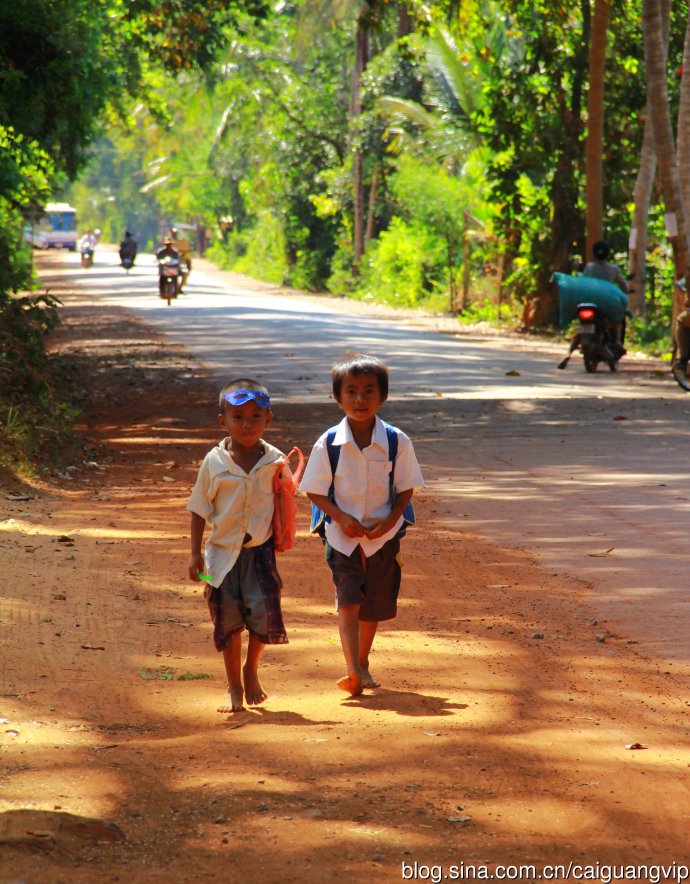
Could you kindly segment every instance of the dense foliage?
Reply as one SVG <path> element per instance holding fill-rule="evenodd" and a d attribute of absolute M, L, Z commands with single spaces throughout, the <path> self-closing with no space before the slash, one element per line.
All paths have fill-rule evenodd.
<path fill-rule="evenodd" d="M 142 240 L 151 244 L 168 223 L 186 223 L 212 242 L 212 258 L 242 271 L 299 287 L 413 305 L 460 308 L 482 300 L 537 304 L 540 309 L 525 312 L 526 321 L 549 322 L 554 316 L 551 272 L 576 270 L 584 261 L 584 152 L 592 0 L 479 0 L 426 6 L 370 0 L 366 6 L 300 0 L 276 4 L 259 22 L 255 15 L 236 16 L 203 76 L 193 71 L 167 78 L 158 94 L 166 96 L 167 121 L 156 107 L 140 107 L 127 128 L 112 126 L 96 148 L 89 171 L 71 193 L 86 213 L 85 220 L 118 238 L 126 227 L 134 227 Z M 607 63 L 604 176 L 605 231 L 621 263 L 625 263 L 633 189 L 639 158 L 645 103 L 640 0 L 612 0 Z M 661 231 L 652 240 L 655 305 L 667 301 L 662 272 L 669 253 Z M 683 11 L 673 10 L 669 69 L 680 64 L 684 31 Z M 362 261 L 356 259 L 358 214 L 365 246 Z M 677 78 L 669 77 L 672 97 L 677 94 Z"/>
<path fill-rule="evenodd" d="M 7 72 L 0 81 L 0 133 L 13 144 L 15 161 L 0 163 L 0 211 L 14 213 L 2 236 L 15 236 L 19 208 L 39 198 L 63 174 L 73 178 L 88 152 L 90 164 L 66 195 L 79 206 L 84 224 L 101 227 L 111 240 L 132 227 L 144 245 L 154 243 L 169 223 L 187 224 L 216 259 L 245 272 L 301 287 L 401 303 L 461 308 L 484 298 L 537 305 L 525 320 L 547 322 L 553 317 L 551 272 L 579 268 L 584 256 L 584 142 L 593 0 L 470 0 L 421 4 L 374 0 L 363 3 L 285 0 L 276 4 L 188 0 L 20 1 L 0 14 L 0 58 Z M 612 0 L 606 73 L 604 231 L 624 263 L 645 110 L 641 0 Z M 684 4 L 673 4 L 669 58 L 669 89 L 675 102 L 686 17 Z M 668 256 L 663 237 L 653 224 L 651 269 L 662 268 Z M 22 255 L 4 259 L 2 289 L 16 287 Z M 34 169 L 32 192 L 17 186 L 25 167 Z M 665 298 L 662 273 L 653 286 L 657 306 Z"/>
<path fill-rule="evenodd" d="M 48 296 L 17 295 L 32 286 L 31 255 L 23 236 L 24 215 L 43 206 L 66 178 L 76 177 L 107 114 L 124 116 L 134 100 L 143 101 L 159 121 L 165 118 L 165 105 L 158 96 L 158 88 L 165 77 L 207 69 L 239 15 L 261 17 L 266 10 L 262 2 L 214 0 L 18 0 L 0 5 L 0 426 L 2 430 L 1 460 L 42 448 L 44 455 L 69 416 L 59 397 L 44 351 L 43 336 L 57 321 L 56 301 Z M 118 183 L 118 200 L 123 187 Z"/>

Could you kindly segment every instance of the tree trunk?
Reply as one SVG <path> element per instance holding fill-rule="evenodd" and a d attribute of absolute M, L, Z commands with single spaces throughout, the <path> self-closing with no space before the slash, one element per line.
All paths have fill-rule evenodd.
<path fill-rule="evenodd" d="M 646 109 L 639 168 L 633 193 L 634 211 L 628 259 L 628 271 L 632 278 L 629 289 L 629 301 L 631 310 L 638 315 L 644 316 L 646 312 L 646 259 L 648 239 L 648 216 L 653 193 L 657 159 L 651 116 L 651 110 L 648 98 Z M 670 23 L 670 0 L 662 0 L 661 7 L 664 50 L 667 48 Z"/>
<path fill-rule="evenodd" d="M 629 306 L 636 315 L 644 316 L 646 309 L 645 291 L 646 287 L 646 257 L 648 238 L 648 215 L 653 191 L 656 166 L 656 154 L 651 117 L 651 111 L 648 100 L 646 111 L 639 167 L 633 195 L 634 211 L 628 259 L 628 273 L 633 276 L 629 289 Z"/>
<path fill-rule="evenodd" d="M 469 302 L 470 274 L 469 268 L 470 258 L 470 253 L 469 230 L 470 220 L 469 211 L 463 212 L 463 234 L 462 238 L 463 248 L 463 263 L 462 286 L 462 309 L 466 310 Z"/>
<path fill-rule="evenodd" d="M 582 100 L 585 66 L 577 59 L 573 66 L 573 76 L 570 95 L 560 94 L 556 96 L 559 103 L 563 130 L 562 148 L 559 154 L 550 194 L 552 209 L 551 228 L 548 241 L 551 245 L 550 253 L 543 256 L 535 281 L 535 296 L 526 302 L 522 318 L 523 325 L 529 328 L 556 324 L 558 311 L 557 287 L 550 281 L 554 270 L 570 273 L 570 250 L 573 244 L 582 242 L 582 219 L 578 206 L 578 182 L 573 170 L 581 166 Z M 589 0 L 581 0 L 580 5 L 583 25 L 582 40 L 583 47 L 589 45 L 591 22 Z M 509 261 L 514 257 L 508 252 Z"/>
<path fill-rule="evenodd" d="M 643 9 L 644 52 L 647 71 L 648 96 L 659 167 L 661 187 L 665 208 L 665 214 L 672 228 L 669 232 L 674 250 L 675 273 L 677 279 L 686 276 L 688 264 L 687 260 L 688 250 L 685 218 L 669 107 L 663 22 L 659 0 L 644 0 Z M 674 285 L 673 321 L 682 308 L 683 299 L 680 291 Z"/>
<path fill-rule="evenodd" d="M 688 10 L 683 57 L 677 132 L 677 146 L 680 181 L 684 212 L 686 219 L 690 218 L 690 9 Z"/>
<path fill-rule="evenodd" d="M 410 11 L 408 3 L 404 0 L 401 4 L 398 20 L 397 35 L 398 39 L 408 36 L 414 31 L 414 23 Z"/>
<path fill-rule="evenodd" d="M 355 56 L 353 68 L 350 112 L 351 116 L 351 130 L 354 134 L 358 118 L 362 112 L 361 95 L 361 78 L 369 59 L 369 33 L 371 10 L 369 4 L 363 3 L 357 21 L 357 28 L 355 42 Z M 353 174 L 353 200 L 354 208 L 353 231 L 353 270 L 354 274 L 358 275 L 364 248 L 364 206 L 363 183 L 363 159 L 361 149 L 358 145 L 354 151 Z"/>
<path fill-rule="evenodd" d="M 607 35 L 610 9 L 609 0 L 595 0 L 591 31 L 589 54 L 589 86 L 587 107 L 588 125 L 585 154 L 586 174 L 586 260 L 591 257 L 593 244 L 603 238 L 603 180 L 602 169 L 604 112 L 604 89 Z"/>
<path fill-rule="evenodd" d="M 376 161 L 374 168 L 369 193 L 369 199 L 367 223 L 365 233 L 365 245 L 373 239 L 376 228 L 376 209 L 378 193 L 380 165 L 380 161 Z"/>

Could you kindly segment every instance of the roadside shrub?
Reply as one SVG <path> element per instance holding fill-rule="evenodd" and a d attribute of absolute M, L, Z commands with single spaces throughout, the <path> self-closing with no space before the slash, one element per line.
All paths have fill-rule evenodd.
<path fill-rule="evenodd" d="M 269 213 L 265 213 L 254 227 L 247 234 L 246 253 L 237 259 L 231 268 L 237 272 L 249 275 L 265 281 L 277 284 L 284 284 L 288 276 L 288 265 L 285 252 L 285 237 L 281 222 Z"/>
<path fill-rule="evenodd" d="M 496 325 L 516 324 L 519 320 L 522 306 L 514 303 L 503 302 L 499 305 L 487 298 L 468 305 L 456 318 L 461 325 L 469 325 L 481 323 Z"/>
<path fill-rule="evenodd" d="M 62 372 L 58 362 L 45 352 L 44 337 L 58 322 L 58 299 L 47 295 L 5 296 L 0 301 L 0 467 L 15 472 L 32 473 L 39 464 L 44 468 L 66 464 L 74 456 L 79 444 L 72 430 L 77 410 L 67 403 L 74 381 Z"/>
<path fill-rule="evenodd" d="M 394 218 L 389 228 L 370 244 L 363 261 L 360 280 L 355 293 L 356 297 L 378 300 L 394 305 L 408 307 L 415 306 L 445 286 L 444 243 L 425 227 Z"/>

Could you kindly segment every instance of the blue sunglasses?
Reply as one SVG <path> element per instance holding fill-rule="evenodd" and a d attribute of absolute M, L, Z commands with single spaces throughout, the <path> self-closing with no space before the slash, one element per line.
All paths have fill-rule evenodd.
<path fill-rule="evenodd" d="M 260 408 L 270 408 L 270 398 L 268 394 L 260 391 L 253 391 L 238 389 L 224 394 L 223 398 L 229 404 L 235 406 L 239 406 L 253 400 Z"/>

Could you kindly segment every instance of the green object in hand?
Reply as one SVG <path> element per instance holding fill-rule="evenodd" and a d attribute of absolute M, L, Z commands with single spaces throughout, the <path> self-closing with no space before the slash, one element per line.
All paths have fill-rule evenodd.
<path fill-rule="evenodd" d="M 198 575 L 199 579 L 209 582 L 212 580 L 212 576 L 204 574 L 198 571 Z"/>

